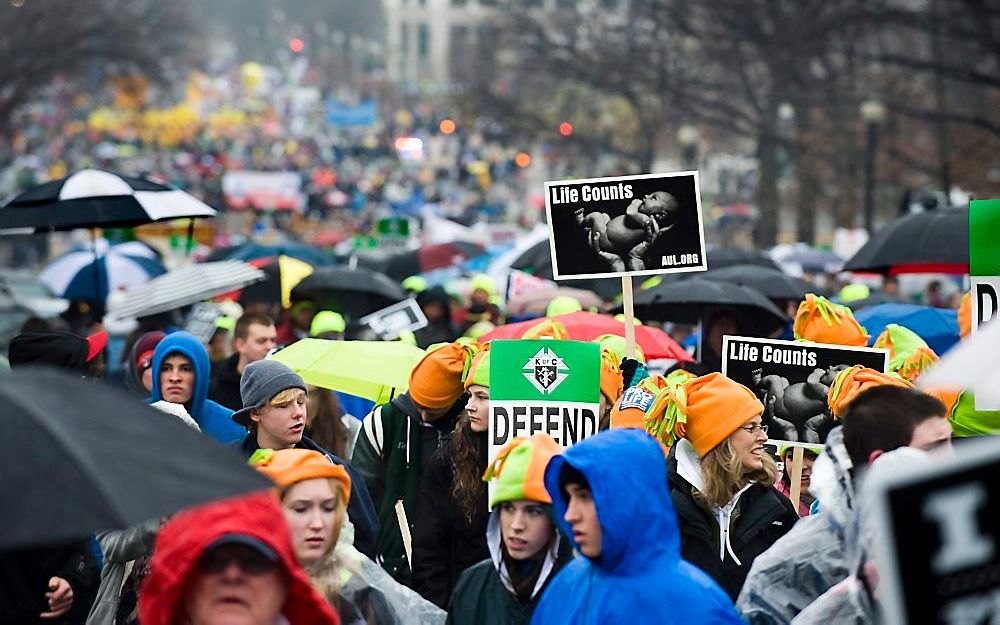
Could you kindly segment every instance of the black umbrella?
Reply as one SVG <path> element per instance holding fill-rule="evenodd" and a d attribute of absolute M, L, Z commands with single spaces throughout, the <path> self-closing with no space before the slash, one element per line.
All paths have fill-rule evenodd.
<path fill-rule="evenodd" d="M 407 298 L 400 285 L 386 275 L 362 268 L 337 267 L 320 267 L 313 273 L 300 282 L 292 291 L 292 301 L 309 300 L 316 302 L 320 309 L 333 310 L 349 318 L 357 318 L 376 311 Z"/>
<path fill-rule="evenodd" d="M 845 303 L 852 311 L 858 311 L 870 307 L 883 304 L 898 304 L 907 303 L 898 297 L 882 292 L 877 292 L 865 298 Z"/>
<path fill-rule="evenodd" d="M 730 309 L 741 318 L 742 331 L 760 336 L 766 336 L 788 323 L 788 317 L 763 294 L 749 287 L 697 277 L 677 281 L 665 282 L 636 294 L 634 300 L 635 313 L 639 318 L 660 320 L 694 324 L 704 320 L 714 311 L 720 309 Z"/>
<path fill-rule="evenodd" d="M 803 280 L 760 265 L 733 265 L 733 266 L 711 270 L 701 275 L 706 279 L 732 283 L 753 288 L 772 300 L 802 300 L 808 292 L 815 292 L 815 287 L 811 286 Z"/>
<path fill-rule="evenodd" d="M 719 269 L 736 265 L 755 265 L 780 271 L 778 265 L 769 257 L 765 254 L 756 250 L 748 250 L 737 248 L 729 248 L 709 247 L 707 254 L 707 262 L 709 270 Z"/>
<path fill-rule="evenodd" d="M 0 418 L 3 425 L 6 449 L 0 456 L 0 497 L 6 513 L 0 516 L 0 550 L 77 540 L 102 529 L 122 529 L 205 502 L 272 486 L 269 481 L 248 467 L 238 451 L 220 445 L 183 424 L 179 419 L 149 407 L 125 392 L 48 369 L 27 369 L 0 377 L 0 401 L 5 407 Z"/>
<path fill-rule="evenodd" d="M 953 209 L 933 210 L 905 216 L 881 228 L 843 267 L 844 271 L 891 273 L 942 273 L 961 274 L 969 272 L 969 234 L 968 209 Z"/>
<path fill-rule="evenodd" d="M 21 193 L 0 210 L 0 229 L 22 232 L 45 232 L 83 228 L 127 227 L 180 218 L 216 217 L 216 210 L 183 191 L 145 178 L 131 177 L 107 171 L 87 169 L 65 178 L 48 182 Z"/>
<path fill-rule="evenodd" d="M 551 259 L 551 249 L 549 240 L 545 239 L 528 249 L 511 264 L 511 268 L 520 270 L 540 278 L 553 280 L 553 273 Z M 558 280 L 559 286 L 583 289 L 596 293 L 604 299 L 609 301 L 621 294 L 621 281 L 616 278 L 594 278 L 590 279 Z"/>

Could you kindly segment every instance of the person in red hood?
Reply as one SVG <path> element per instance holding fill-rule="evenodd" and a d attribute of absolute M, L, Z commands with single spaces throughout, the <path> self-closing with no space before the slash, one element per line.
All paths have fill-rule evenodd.
<path fill-rule="evenodd" d="M 208 504 L 180 513 L 162 528 L 156 542 L 149 573 L 141 589 L 139 599 L 140 622 L 144 625 L 209 625 L 241 623 L 248 625 L 339 625 L 339 619 L 327 603 L 313 588 L 307 575 L 296 562 L 290 535 L 281 509 L 271 492 L 261 492 Z"/>

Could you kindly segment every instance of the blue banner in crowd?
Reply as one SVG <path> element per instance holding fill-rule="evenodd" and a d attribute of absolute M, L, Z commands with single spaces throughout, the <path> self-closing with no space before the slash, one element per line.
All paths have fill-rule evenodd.
<path fill-rule="evenodd" d="M 326 120 L 330 125 L 347 126 L 373 126 L 377 119 L 377 109 L 374 100 L 366 100 L 356 105 L 349 105 L 330 97 L 326 102 Z"/>

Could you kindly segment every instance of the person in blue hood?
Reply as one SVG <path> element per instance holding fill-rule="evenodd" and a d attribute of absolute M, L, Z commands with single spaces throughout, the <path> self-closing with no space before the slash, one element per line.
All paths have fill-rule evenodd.
<path fill-rule="evenodd" d="M 629 429 L 603 431 L 555 456 L 545 469 L 545 486 L 552 499 L 553 512 L 563 532 L 572 538 L 581 555 L 564 568 L 545 591 L 531 621 L 532 625 L 628 622 L 632 625 L 697 623 L 742 624 L 727 594 L 706 574 L 681 558 L 678 524 L 666 483 L 666 462 L 661 447 L 645 432 Z"/>
<path fill-rule="evenodd" d="M 233 411 L 207 398 L 211 369 L 207 350 L 194 335 L 182 331 L 169 334 L 157 344 L 152 360 L 153 380 L 150 402 L 163 401 L 182 404 L 204 433 L 223 444 L 229 444 L 243 439 L 247 433 L 246 429 L 232 421 Z"/>

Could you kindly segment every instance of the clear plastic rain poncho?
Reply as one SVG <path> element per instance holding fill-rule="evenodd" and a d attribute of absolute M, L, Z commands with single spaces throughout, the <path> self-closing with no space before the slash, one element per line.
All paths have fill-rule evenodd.
<path fill-rule="evenodd" d="M 342 625 L 444 625 L 446 618 L 446 613 L 410 589 L 398 583 L 380 567 L 354 548 L 354 527 L 346 517 L 335 548 L 314 566 L 306 569 L 315 587 L 330 600 L 340 616 Z"/>

